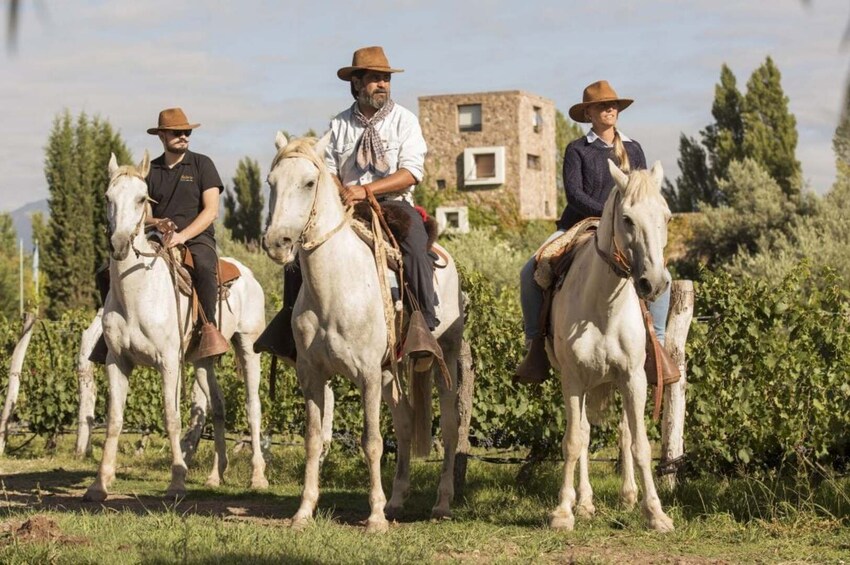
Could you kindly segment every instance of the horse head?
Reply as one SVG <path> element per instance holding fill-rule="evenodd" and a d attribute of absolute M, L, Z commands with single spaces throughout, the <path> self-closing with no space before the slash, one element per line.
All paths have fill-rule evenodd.
<path fill-rule="evenodd" d="M 670 277 L 665 267 L 663 252 L 667 242 L 667 225 L 672 215 L 660 191 L 663 180 L 663 168 L 657 160 L 650 170 L 636 170 L 627 175 L 609 159 L 609 167 L 615 186 L 609 198 L 611 212 L 612 238 L 611 243 L 613 259 L 633 281 L 639 297 L 651 301 L 658 297 L 670 285 Z"/>
<path fill-rule="evenodd" d="M 267 181 L 270 187 L 269 213 L 265 232 L 262 239 L 263 247 L 271 259 L 282 264 L 289 264 L 294 260 L 297 252 L 314 235 L 313 231 L 321 231 L 322 216 L 342 207 L 338 193 L 324 163 L 324 153 L 330 138 L 329 133 L 316 142 L 308 138 L 288 140 L 282 132 L 278 132 L 275 141 L 277 151 Z"/>
<path fill-rule="evenodd" d="M 119 166 L 115 154 L 111 155 L 108 167 L 110 181 L 106 192 L 109 246 L 112 258 L 118 261 L 125 259 L 129 252 L 132 241 L 143 228 L 148 197 L 146 178 L 150 169 L 150 158 L 146 150 L 144 156 L 138 166 Z"/>

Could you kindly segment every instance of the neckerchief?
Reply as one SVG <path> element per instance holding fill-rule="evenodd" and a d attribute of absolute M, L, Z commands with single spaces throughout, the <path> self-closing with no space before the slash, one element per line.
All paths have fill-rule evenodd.
<path fill-rule="evenodd" d="M 381 108 L 368 120 L 360 110 L 357 101 L 353 106 L 353 118 L 365 129 L 361 137 L 356 153 L 356 165 L 360 173 L 367 172 L 370 168 L 380 175 L 385 176 L 389 173 L 389 163 L 387 163 L 383 144 L 375 126 L 381 122 L 394 108 L 394 103 L 390 98 L 385 105 Z"/>

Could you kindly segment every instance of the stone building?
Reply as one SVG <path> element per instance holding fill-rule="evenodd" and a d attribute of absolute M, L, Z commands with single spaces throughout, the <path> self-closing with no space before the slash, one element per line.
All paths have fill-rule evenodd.
<path fill-rule="evenodd" d="M 442 189 L 457 188 L 462 203 L 511 205 L 515 201 L 522 219 L 553 219 L 560 212 L 557 208 L 555 124 L 555 106 L 551 100 L 523 91 L 495 92 L 423 96 L 419 98 L 419 118 L 428 149 L 426 161 L 426 182 L 431 188 Z"/>

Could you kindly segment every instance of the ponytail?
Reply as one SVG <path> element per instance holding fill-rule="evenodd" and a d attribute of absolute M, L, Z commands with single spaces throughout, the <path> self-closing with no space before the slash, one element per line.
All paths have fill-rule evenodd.
<path fill-rule="evenodd" d="M 622 172 L 628 175 L 631 167 L 628 155 L 621 138 L 619 131 L 615 127 L 615 132 L 613 144 L 613 148 L 614 154 L 617 159 Z"/>

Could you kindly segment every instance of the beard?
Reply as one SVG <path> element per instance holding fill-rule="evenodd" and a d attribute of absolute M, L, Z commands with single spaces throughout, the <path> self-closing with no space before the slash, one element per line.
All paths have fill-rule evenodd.
<path fill-rule="evenodd" d="M 185 154 L 188 149 L 188 145 L 184 145 L 182 146 L 176 146 L 178 147 L 171 146 L 166 148 L 166 151 L 173 154 L 180 155 Z"/>
<path fill-rule="evenodd" d="M 384 107 L 390 98 L 390 93 L 387 91 L 378 91 L 374 92 L 370 95 L 363 90 L 359 98 L 360 102 L 373 108 L 379 110 Z"/>

